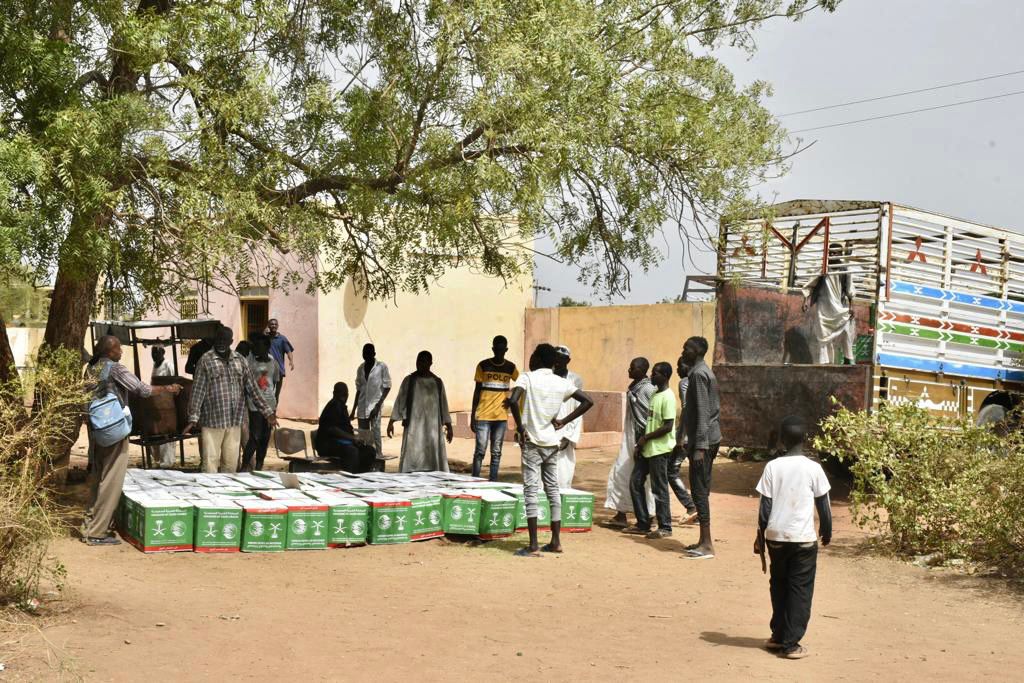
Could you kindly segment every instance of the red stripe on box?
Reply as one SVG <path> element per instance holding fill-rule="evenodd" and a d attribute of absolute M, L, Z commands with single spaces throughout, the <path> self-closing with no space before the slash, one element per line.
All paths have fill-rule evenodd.
<path fill-rule="evenodd" d="M 415 541 L 423 540 L 427 540 L 441 537 L 445 535 L 443 531 L 439 530 L 440 531 L 428 532 L 424 533 L 410 536 L 410 540 Z"/>
<path fill-rule="evenodd" d="M 403 507 L 411 507 L 411 502 L 407 501 L 390 501 L 386 502 L 378 501 L 371 501 L 367 500 L 366 503 L 372 507 L 382 508 Z"/>
<path fill-rule="evenodd" d="M 562 527 L 561 531 L 568 533 L 586 533 L 592 531 L 592 527 L 580 528 L 566 527 Z"/>
<path fill-rule="evenodd" d="M 483 540 L 493 540 L 501 538 L 507 538 L 515 534 L 512 533 L 503 533 L 501 534 L 479 534 L 479 538 Z"/>
<path fill-rule="evenodd" d="M 200 553 L 229 553 L 240 552 L 240 547 L 196 547 L 193 552 Z"/>
<path fill-rule="evenodd" d="M 361 542 L 343 543 L 329 543 L 328 546 L 330 548 L 345 548 L 365 546 L 367 542 L 362 541 Z"/>

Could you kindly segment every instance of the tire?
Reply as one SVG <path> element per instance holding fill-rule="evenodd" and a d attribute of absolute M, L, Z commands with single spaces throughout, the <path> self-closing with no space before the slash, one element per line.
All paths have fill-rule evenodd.
<path fill-rule="evenodd" d="M 1007 421 L 1009 410 L 1003 405 L 999 403 L 992 403 L 983 406 L 977 415 L 976 422 L 977 426 L 990 425 L 998 434 L 1005 435 L 1008 431 L 1010 426 Z"/>

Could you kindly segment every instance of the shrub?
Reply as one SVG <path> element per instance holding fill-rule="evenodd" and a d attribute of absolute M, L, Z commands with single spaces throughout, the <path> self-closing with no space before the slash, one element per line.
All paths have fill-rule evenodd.
<path fill-rule="evenodd" d="M 84 389 L 81 379 L 81 363 L 75 354 L 61 352 L 52 354 L 39 366 L 34 378 L 35 406 L 30 410 L 24 406 L 25 388 L 19 379 L 0 385 L 0 602 L 29 600 L 37 594 L 41 580 L 45 578 L 62 579 L 64 569 L 53 560 L 46 559 L 49 542 L 63 531 L 62 510 L 55 500 L 50 485 L 52 454 L 57 453 L 82 416 Z"/>
<path fill-rule="evenodd" d="M 979 427 L 968 421 L 951 422 L 910 405 L 885 406 L 871 413 L 840 410 L 822 423 L 822 433 L 814 445 L 847 463 L 853 476 L 851 505 L 854 522 L 880 533 L 900 553 L 940 553 L 946 557 L 959 557 L 1024 570 L 1024 441 L 1017 431 L 1002 437 L 987 427 Z"/>

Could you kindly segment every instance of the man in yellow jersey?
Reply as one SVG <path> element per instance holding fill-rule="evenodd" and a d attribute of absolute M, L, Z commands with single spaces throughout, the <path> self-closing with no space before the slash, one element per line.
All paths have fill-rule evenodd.
<path fill-rule="evenodd" d="M 505 358 L 508 348 L 507 338 L 499 335 L 494 338 L 492 346 L 493 357 L 483 360 L 477 365 L 475 373 L 475 389 L 472 402 L 471 419 L 471 428 L 475 435 L 476 439 L 472 471 L 473 476 L 480 476 L 484 457 L 489 443 L 491 455 L 488 480 L 497 481 L 504 439 L 507 429 L 508 411 L 504 404 L 508 396 L 512 383 L 518 378 L 519 373 L 514 363 Z"/>

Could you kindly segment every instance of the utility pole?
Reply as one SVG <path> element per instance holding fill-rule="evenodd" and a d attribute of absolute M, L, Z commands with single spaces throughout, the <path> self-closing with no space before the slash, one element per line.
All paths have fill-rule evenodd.
<path fill-rule="evenodd" d="M 534 294 L 534 308 L 538 308 L 538 295 L 540 291 L 544 291 L 548 292 L 552 291 L 549 287 L 541 286 L 543 285 L 533 284 Z"/>

